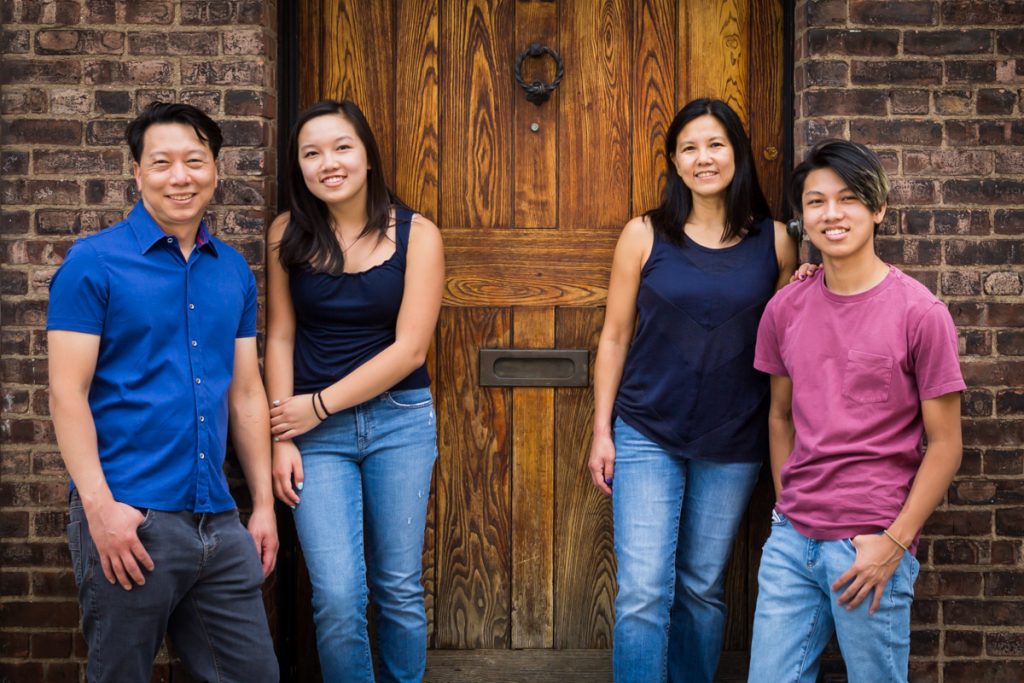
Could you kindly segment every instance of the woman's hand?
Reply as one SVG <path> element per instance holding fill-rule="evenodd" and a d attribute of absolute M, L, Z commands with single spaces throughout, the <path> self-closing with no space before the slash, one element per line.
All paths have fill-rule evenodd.
<path fill-rule="evenodd" d="M 804 280 L 813 276 L 821 267 L 820 265 L 811 263 L 803 263 L 799 267 L 790 278 L 790 283 Z"/>
<path fill-rule="evenodd" d="M 316 413 L 312 402 L 314 398 L 314 394 L 304 394 L 273 401 L 270 413 L 271 417 L 271 431 L 275 442 L 300 436 L 319 424 L 321 420 Z"/>
<path fill-rule="evenodd" d="M 300 498 L 297 492 L 303 489 L 304 476 L 301 455 L 297 446 L 291 442 L 281 442 L 273 444 L 272 475 L 272 480 L 275 497 L 293 509 L 299 504 Z"/>
<path fill-rule="evenodd" d="M 853 537 L 852 542 L 856 550 L 854 564 L 832 584 L 831 589 L 836 592 L 847 586 L 838 599 L 838 604 L 845 604 L 848 609 L 854 609 L 874 590 L 874 594 L 869 609 L 869 614 L 874 614 L 880 603 L 884 589 L 898 566 L 905 551 L 884 535 L 863 534 Z"/>
<path fill-rule="evenodd" d="M 606 495 L 612 495 L 611 486 L 614 472 L 615 450 L 614 444 L 610 435 L 595 435 L 592 441 L 591 450 L 588 465 L 594 485 Z"/>

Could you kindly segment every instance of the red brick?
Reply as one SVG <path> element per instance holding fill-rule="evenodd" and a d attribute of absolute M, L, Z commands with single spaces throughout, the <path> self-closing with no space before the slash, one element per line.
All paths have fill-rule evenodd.
<path fill-rule="evenodd" d="M 993 397 L 990 391 L 982 389 L 969 389 L 963 393 L 961 405 L 962 411 L 962 415 L 973 417 L 991 417 L 993 414 Z"/>
<path fill-rule="evenodd" d="M 181 22 L 185 25 L 196 24 L 203 25 L 226 24 L 256 24 L 265 22 L 264 10 L 264 3 L 244 0 L 213 0 L 191 1 L 187 0 L 181 3 Z"/>
<path fill-rule="evenodd" d="M 219 91 L 200 90 L 182 90 L 180 96 L 180 101 L 193 105 L 207 113 L 213 115 L 218 114 L 222 97 Z M 227 111 L 224 113 L 239 115 L 249 115 L 238 112 Z"/>
<path fill-rule="evenodd" d="M 84 73 L 84 82 L 91 85 L 105 85 L 119 83 L 134 85 L 147 84 L 151 85 L 168 84 L 172 82 L 174 69 L 171 62 L 160 60 L 133 60 L 123 61 L 104 60 L 85 62 Z"/>
<path fill-rule="evenodd" d="M 75 181 L 47 180 L 0 180 L 0 196 L 3 204 L 34 204 L 67 205 L 79 203 L 79 184 Z"/>
<path fill-rule="evenodd" d="M 4 61 L 4 68 L 0 70 L 0 84 L 10 84 L 23 83 L 28 84 L 51 83 L 79 83 L 82 79 L 82 70 L 79 62 L 70 60 L 53 60 L 9 59 Z"/>
<path fill-rule="evenodd" d="M 207 61 L 183 63 L 181 67 L 181 82 L 186 85 L 202 84 L 207 85 L 264 85 L 267 73 L 265 64 L 257 60 L 246 60 L 242 61 Z"/>
<path fill-rule="evenodd" d="M 835 89 L 831 90 L 820 90 L 807 92 L 804 96 L 804 116 L 867 115 L 875 114 L 884 115 L 888 95 L 884 91 L 876 90 L 864 90 Z"/>
<path fill-rule="evenodd" d="M 4 510 L 0 512 L 0 537 L 22 539 L 27 538 L 29 527 L 29 516 L 27 512 L 21 511 Z"/>
<path fill-rule="evenodd" d="M 45 632 L 31 634 L 32 659 L 67 659 L 72 653 L 72 638 L 70 633 L 64 632 Z"/>
<path fill-rule="evenodd" d="M 990 534 L 992 529 L 992 513 L 984 510 L 938 510 L 932 514 L 925 526 L 925 535 L 968 536 L 981 536 Z"/>
<path fill-rule="evenodd" d="M 937 23 L 938 15 L 937 3 L 930 0 L 852 0 L 850 7 L 850 22 L 873 25 L 933 25 Z"/>
<path fill-rule="evenodd" d="M 130 33 L 128 43 L 128 53 L 135 55 L 216 55 L 218 50 L 218 43 L 217 34 L 213 32 L 190 32 L 156 33 L 146 31 Z"/>
<path fill-rule="evenodd" d="M 1014 446 L 1024 443 L 1024 421 L 1003 418 L 998 420 L 984 419 L 962 419 L 964 445 L 992 446 Z M 1023 497 L 1016 495 L 1012 488 L 1004 491 L 1002 486 L 997 486 L 996 500 Z M 1018 380 L 1009 379 L 1013 382 Z"/>
<path fill-rule="evenodd" d="M 962 657 L 977 656 L 981 654 L 983 650 L 983 633 L 972 631 L 947 630 L 945 636 L 945 640 L 944 655 L 951 657 Z"/>
<path fill-rule="evenodd" d="M 1017 0 L 1001 0 L 997 3 L 990 0 L 943 0 L 942 7 L 942 24 L 955 25 L 992 24 L 999 26 L 1010 26 L 1024 23 L 1024 2 Z"/>
<path fill-rule="evenodd" d="M 985 642 L 986 646 L 986 653 L 991 656 L 1000 657 L 1024 657 L 1024 633 L 1014 633 L 992 632 L 986 634 Z"/>
<path fill-rule="evenodd" d="M 21 175 L 28 172 L 28 162 L 29 156 L 27 152 L 23 151 L 5 151 L 0 152 L 0 173 L 6 176 L 17 175 Z"/>
<path fill-rule="evenodd" d="M 119 222 L 124 216 L 121 210 L 38 210 L 36 214 L 36 233 L 43 235 L 74 235 L 84 233 L 93 233 Z"/>
<path fill-rule="evenodd" d="M 1024 234 L 1024 210 L 1000 209 L 995 212 L 994 225 L 995 232 L 999 234 Z"/>
<path fill-rule="evenodd" d="M 804 64 L 804 77 L 808 87 L 820 86 L 843 87 L 847 86 L 849 79 L 849 67 L 847 63 L 842 61 L 817 61 Z"/>
<path fill-rule="evenodd" d="M 276 99 L 271 93 L 251 90 L 230 90 L 226 92 L 225 103 L 225 114 L 239 116 L 260 116 L 266 118 L 274 118 L 276 108 Z"/>
<path fill-rule="evenodd" d="M 995 172 L 999 174 L 1014 175 L 1024 175 L 1024 150 L 1012 150 L 1000 150 L 996 153 Z"/>
<path fill-rule="evenodd" d="M 36 54 L 43 55 L 104 54 L 119 54 L 123 51 L 124 43 L 124 34 L 117 31 L 52 29 L 37 31 L 35 41 Z"/>
<path fill-rule="evenodd" d="M 1014 602 L 991 600 L 952 600 L 943 602 L 943 611 L 945 622 L 949 624 L 978 625 L 1005 626 L 1016 626 L 1024 622 L 1024 602 Z"/>
<path fill-rule="evenodd" d="M 9 626 L 34 627 L 76 627 L 79 619 L 79 612 L 78 603 L 69 601 L 57 602 L 19 602 L 15 601 L 0 603 L 0 614 L 4 623 Z"/>
<path fill-rule="evenodd" d="M 130 93 L 122 91 L 96 91 L 95 96 L 95 107 L 97 112 L 103 114 L 121 114 L 131 112 L 131 97 Z"/>
<path fill-rule="evenodd" d="M 30 52 L 30 46 L 29 39 L 30 33 L 26 30 L 4 30 L 0 32 L 0 52 L 7 54 L 24 54 Z"/>
<path fill-rule="evenodd" d="M 59 452 L 37 452 L 32 454 L 32 473 L 38 475 L 55 475 L 66 479 L 67 472 Z"/>
<path fill-rule="evenodd" d="M 967 271 L 947 271 L 942 273 L 941 284 L 942 294 L 949 296 L 976 296 L 982 291 L 979 273 Z"/>
<path fill-rule="evenodd" d="M 904 171 L 909 175 L 918 175 L 922 174 L 963 176 L 968 175 L 989 175 L 993 172 L 995 165 L 995 153 L 990 151 L 964 150 L 966 151 L 945 149 L 924 152 L 910 151 L 904 153 Z M 941 142 L 941 124 L 934 124 L 939 142 Z"/>
<path fill-rule="evenodd" d="M 124 135 L 129 121 L 121 119 L 103 119 L 90 121 L 87 125 L 85 135 L 86 143 L 92 145 L 115 145 L 121 148 L 125 142 Z M 110 151 L 121 156 L 120 149 Z"/>
<path fill-rule="evenodd" d="M 16 271 L 0 271 L 0 294 L 7 296 L 23 295 L 28 293 L 28 289 L 27 276 L 24 272 Z"/>
<path fill-rule="evenodd" d="M 7 659 L 28 659 L 30 652 L 30 638 L 28 633 L 17 633 L 6 631 L 0 633 L 0 657 Z M 0 578 L 0 594 L 5 594 L 2 592 L 3 586 L 3 578 Z"/>
<path fill-rule="evenodd" d="M 34 512 L 33 519 L 33 532 L 36 537 L 56 537 L 63 538 L 66 532 L 67 516 L 63 509 L 58 510 Z"/>
<path fill-rule="evenodd" d="M 984 469 L 986 474 L 997 475 L 1019 475 L 1024 474 L 1024 451 L 1017 449 L 1006 450 L 994 449 L 990 449 L 985 453 L 984 464 Z"/>
<path fill-rule="evenodd" d="M 911 657 L 918 656 L 923 656 L 934 657 L 938 652 L 938 645 L 940 637 L 940 632 L 933 630 L 923 630 L 913 629 L 910 635 L 910 643 Z"/>
<path fill-rule="evenodd" d="M 942 185 L 942 193 L 945 203 L 963 203 L 997 205 L 1005 205 L 1024 204 L 1024 182 L 1016 180 L 994 179 L 996 180 L 955 180 L 945 181 Z"/>
<path fill-rule="evenodd" d="M 797 124 L 798 136 L 798 140 L 802 139 L 807 146 L 811 145 L 820 140 L 828 138 L 846 137 L 846 119 L 833 119 L 829 120 L 809 119 L 801 122 Z"/>
<path fill-rule="evenodd" d="M 980 476 L 982 472 L 982 450 L 975 448 L 963 448 L 960 467 L 958 471 L 958 476 L 963 477 Z"/>
<path fill-rule="evenodd" d="M 988 211 L 976 211 L 936 210 L 933 214 L 935 233 L 941 235 L 988 235 L 992 231 Z"/>
<path fill-rule="evenodd" d="M 993 302 L 988 305 L 988 321 L 990 326 L 997 327 L 1019 327 L 1024 326 L 1024 304 L 997 302 Z"/>
<path fill-rule="evenodd" d="M 998 393 L 996 401 L 997 414 L 1001 416 L 1008 415 L 1024 415 L 1024 390 L 1003 390 Z"/>
<path fill-rule="evenodd" d="M 999 331 L 996 334 L 996 346 L 1000 354 L 1012 356 L 1020 356 L 1024 355 L 1024 332 L 1013 330 Z"/>
<path fill-rule="evenodd" d="M 936 113 L 943 115 L 960 115 L 973 113 L 973 101 L 974 95 L 972 91 L 958 91 L 936 91 L 932 94 Z"/>
<path fill-rule="evenodd" d="M 853 85 L 939 85 L 942 81 L 942 63 L 932 60 L 902 60 L 868 61 L 854 60 L 851 65 L 850 78 Z"/>
<path fill-rule="evenodd" d="M 912 624 L 933 624 L 937 622 L 939 605 L 936 601 L 924 600 L 914 600 L 911 607 Z"/>
<path fill-rule="evenodd" d="M 950 661 L 942 664 L 943 678 L 944 683 L 977 683 L 981 681 L 988 683 L 1020 683 L 1024 678 L 1024 661 L 980 661 Z"/>
<path fill-rule="evenodd" d="M 1024 572 L 1014 571 L 1000 571 L 986 573 L 985 578 L 985 595 L 991 597 L 1017 597 L 1024 596 Z"/>
<path fill-rule="evenodd" d="M 889 200 L 892 205 L 915 205 L 932 204 L 935 200 L 935 186 L 931 180 L 904 178 L 892 178 L 891 183 L 891 188 Z"/>
<path fill-rule="evenodd" d="M 237 146 L 242 147 L 258 147 L 266 145 L 270 138 L 270 126 L 263 121 L 239 120 L 230 120 L 221 123 L 225 147 Z"/>
<path fill-rule="evenodd" d="M 987 330 L 964 330 L 959 330 L 960 340 L 960 351 L 961 355 L 977 355 L 984 356 L 991 355 L 992 351 L 992 333 Z"/>
<path fill-rule="evenodd" d="M 1015 55 L 1024 55 L 1024 29 L 1008 29 L 1004 27 L 997 34 L 997 51 L 1000 54 Z"/>
<path fill-rule="evenodd" d="M 0 111 L 4 114 L 41 114 L 47 111 L 48 103 L 46 93 L 40 89 L 12 90 L 8 88 L 0 91 Z"/>
<path fill-rule="evenodd" d="M 27 233 L 29 224 L 30 213 L 26 211 L 3 211 L 0 215 L 0 234 L 5 235 L 18 235 Z"/>
<path fill-rule="evenodd" d="M 990 560 L 993 565 L 1018 565 L 1021 555 L 1020 543 L 1016 541 L 992 541 L 990 550 L 991 554 Z"/>
<path fill-rule="evenodd" d="M 127 206 L 135 203 L 137 196 L 137 189 L 134 181 L 120 180 L 86 180 L 85 195 L 86 204 L 113 204 L 117 206 Z"/>
<path fill-rule="evenodd" d="M 73 150 L 75 151 L 37 151 L 33 153 L 34 168 L 35 174 L 91 174 L 98 175 L 119 174 L 123 173 L 123 153 L 117 150 L 89 151 Z"/>
<path fill-rule="evenodd" d="M 79 22 L 81 13 L 80 3 L 66 0 L 22 0 L 18 2 L 4 2 L 0 7 L 0 18 L 4 23 L 41 24 L 74 24 Z"/>
<path fill-rule="evenodd" d="M 21 389 L 5 388 L 0 395 L 0 402 L 2 400 L 3 412 L 10 413 L 24 413 L 28 411 L 29 391 Z"/>
<path fill-rule="evenodd" d="M 171 102 L 178 99 L 173 89 L 138 89 L 136 93 L 137 110 L 140 111 L 144 109 L 152 103 L 157 101 L 164 102 Z"/>
<path fill-rule="evenodd" d="M 50 91 L 49 112 L 54 115 L 84 115 L 89 114 L 92 108 L 92 100 L 91 93 L 87 90 L 75 88 L 56 88 Z"/>
<path fill-rule="evenodd" d="M 913 115 L 927 115 L 929 111 L 931 92 L 926 90 L 910 90 L 900 89 L 891 91 L 890 97 L 892 114 Z"/>
<path fill-rule="evenodd" d="M 58 571 L 32 571 L 32 592 L 33 596 L 50 598 L 54 597 L 75 598 L 77 594 L 73 571 L 63 568 Z"/>
<path fill-rule="evenodd" d="M 19 119 L 19 120 L 3 120 L 3 135 L 5 144 L 38 144 L 77 145 L 81 143 L 82 137 L 82 129 L 81 122 L 70 120 L 55 120 Z"/>
<path fill-rule="evenodd" d="M 993 34 L 991 30 L 979 29 L 964 30 L 906 31 L 903 35 L 903 48 L 905 54 L 931 55 L 944 57 L 948 55 L 983 54 L 992 53 Z"/>
<path fill-rule="evenodd" d="M 224 55 L 268 55 L 268 35 L 262 28 L 254 30 L 231 30 L 222 32 L 221 37 Z"/>
<path fill-rule="evenodd" d="M 922 571 L 915 584 L 915 596 L 944 598 L 953 597 L 980 597 L 982 593 L 983 575 L 977 572 L 961 572 L 945 570 L 947 571 Z"/>
<path fill-rule="evenodd" d="M 848 14 L 847 0 L 813 0 L 804 4 L 805 13 L 802 18 L 808 27 L 824 25 L 840 25 L 846 23 Z"/>
<path fill-rule="evenodd" d="M 973 85 L 986 82 L 995 82 L 997 63 L 991 60 L 947 60 L 944 64 L 947 83 L 967 83 Z"/>
<path fill-rule="evenodd" d="M 1017 102 L 1017 95 L 1013 90 L 999 89 L 982 89 L 978 91 L 977 109 L 977 113 L 981 115 L 1005 115 L 1012 114 Z"/>

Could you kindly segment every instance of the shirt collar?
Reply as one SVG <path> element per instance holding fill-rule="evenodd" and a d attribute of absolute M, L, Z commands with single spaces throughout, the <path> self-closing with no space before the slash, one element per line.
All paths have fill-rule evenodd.
<path fill-rule="evenodd" d="M 128 221 L 136 237 L 140 251 L 144 254 L 168 236 L 151 216 L 140 198 L 129 214 Z M 216 256 L 217 250 L 205 222 L 201 221 L 198 230 L 196 240 L 196 248 L 204 249 Z"/>

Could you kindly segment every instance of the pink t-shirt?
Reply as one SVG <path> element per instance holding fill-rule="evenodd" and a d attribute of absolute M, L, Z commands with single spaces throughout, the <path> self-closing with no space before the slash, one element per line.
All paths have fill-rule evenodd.
<path fill-rule="evenodd" d="M 959 364 L 957 333 L 947 308 L 924 286 L 892 266 L 885 279 L 870 290 L 851 296 L 836 295 L 825 287 L 823 271 L 809 282 L 789 284 L 770 301 L 760 322 L 754 364 L 758 370 L 793 379 L 792 409 L 796 444 L 781 473 L 782 491 L 776 506 L 802 535 L 819 540 L 836 540 L 887 528 L 902 509 L 921 461 L 923 427 L 920 402 L 965 389 Z"/>

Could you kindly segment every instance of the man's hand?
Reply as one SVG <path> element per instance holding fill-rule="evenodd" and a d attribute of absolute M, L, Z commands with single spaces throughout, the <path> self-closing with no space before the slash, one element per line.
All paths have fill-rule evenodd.
<path fill-rule="evenodd" d="M 593 437 L 589 459 L 588 466 L 594 485 L 606 495 L 611 495 L 611 485 L 614 474 L 615 447 L 611 436 L 606 434 L 601 435 L 595 434 Z"/>
<path fill-rule="evenodd" d="M 140 511 L 129 505 L 112 500 L 93 511 L 86 510 L 89 531 L 99 554 L 104 575 L 110 583 L 119 583 L 124 590 L 130 591 L 134 584 L 145 585 L 145 578 L 139 565 L 152 572 L 155 565 L 139 539 L 136 531 L 146 518 Z"/>
<path fill-rule="evenodd" d="M 279 543 L 273 506 L 269 505 L 253 509 L 252 513 L 248 521 L 247 528 L 255 543 L 260 558 L 264 579 L 275 569 L 276 559 Z"/>
<path fill-rule="evenodd" d="M 847 586 L 838 599 L 839 604 L 845 604 L 848 609 L 855 609 L 874 590 L 874 594 L 869 609 L 869 614 L 874 614 L 880 604 L 883 592 L 901 560 L 905 551 L 884 535 L 863 534 L 853 538 L 852 542 L 856 550 L 856 556 L 853 565 L 832 584 L 831 589 L 836 592 Z"/>

